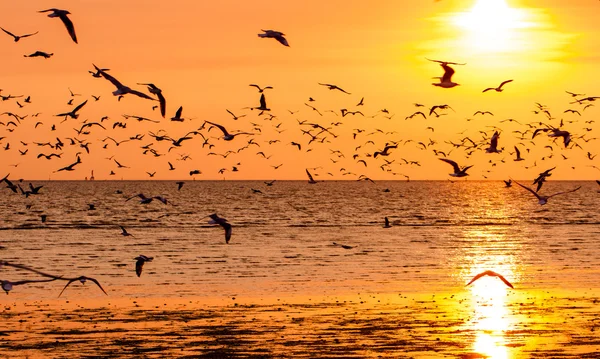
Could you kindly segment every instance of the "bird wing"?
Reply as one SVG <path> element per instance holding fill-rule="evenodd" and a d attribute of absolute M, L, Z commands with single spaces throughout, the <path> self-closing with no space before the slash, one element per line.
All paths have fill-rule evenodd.
<path fill-rule="evenodd" d="M 157 93 L 157 95 L 160 105 L 160 109 L 162 117 L 164 118 L 166 113 L 166 100 L 164 96 L 163 96 L 161 92 Z"/>
<path fill-rule="evenodd" d="M 509 287 L 514 289 L 513 285 L 506 279 L 501 275 L 497 273 L 493 272 L 495 276 L 496 276 L 500 279 L 508 286 L 509 286 Z"/>
<path fill-rule="evenodd" d="M 232 230 L 232 225 L 226 222 L 223 222 L 219 224 L 225 229 L 225 236 L 226 244 L 228 244 L 231 238 Z"/>
<path fill-rule="evenodd" d="M 95 279 L 90 277 L 87 277 L 85 278 L 95 283 L 104 293 L 104 294 L 108 295 L 107 293 L 102 287 L 99 282 Z"/>
<path fill-rule="evenodd" d="M 518 148 L 516 147 L 518 146 L 514 146 L 514 150 L 515 148 L 517 158 L 520 158 L 520 152 Z"/>
<path fill-rule="evenodd" d="M 600 180 L 596 180 L 596 182 L 599 186 L 600 184 Z"/>
<path fill-rule="evenodd" d="M 314 180 L 312 176 L 308 170 L 309 169 L 306 169 L 306 173 L 310 181 L 313 182 Z"/>
<path fill-rule="evenodd" d="M 537 194 L 537 192 L 530 188 L 521 184 L 518 182 L 514 180 L 512 181 L 514 182 L 518 185 L 532 193 L 534 195 L 535 195 L 538 200 L 540 199 L 540 195 Z"/>
<path fill-rule="evenodd" d="M 205 121 L 208 123 L 218 128 L 222 131 L 225 136 L 229 134 L 228 133 L 226 129 L 222 126 L 215 123 L 209 122 L 211 121 Z"/>
<path fill-rule="evenodd" d="M 0 29 L 1 29 L 6 33 L 11 36 L 16 38 L 17 36 L 8 31 L 3 28 L 0 27 Z"/>
<path fill-rule="evenodd" d="M 80 109 L 87 104 L 88 100 L 85 101 L 76 107 L 75 108 L 72 112 L 73 113 L 75 113 Z"/>
<path fill-rule="evenodd" d="M 286 38 L 281 35 L 278 35 L 274 37 L 278 42 L 285 46 L 289 47 L 289 44 Z"/>
<path fill-rule="evenodd" d="M 32 33 L 19 36 L 22 38 L 29 37 L 35 35 L 39 33 L 39 31 L 34 32 L 36 33 Z"/>
<path fill-rule="evenodd" d="M 498 88 L 502 88 L 505 84 L 512 82 L 514 80 L 510 79 L 512 80 L 507 80 L 501 83 Z"/>
<path fill-rule="evenodd" d="M 142 272 L 142 268 L 144 263 L 144 260 L 142 259 L 140 259 L 136 261 L 135 270 L 136 270 L 136 274 L 139 278 Z"/>
<path fill-rule="evenodd" d="M 487 88 L 482 91 L 484 93 L 488 91 L 495 89 L 493 88 Z"/>
<path fill-rule="evenodd" d="M 572 190 L 560 192 L 553 194 L 547 197 L 550 198 L 558 195 L 565 194 L 577 191 L 578 190 L 582 187 L 580 186 L 578 186 L 578 187 Z"/>
<path fill-rule="evenodd" d="M 60 297 L 62 294 L 71 283 L 73 283 L 73 282 L 78 280 L 78 278 L 75 278 L 68 281 L 68 282 L 60 293 L 58 297 Z"/>
<path fill-rule="evenodd" d="M 176 110 L 175 118 L 181 118 L 182 111 L 182 107 L 181 105 L 177 111 Z"/>
<path fill-rule="evenodd" d="M 439 160 L 443 161 L 453 166 L 454 171 L 455 173 L 459 173 L 460 171 L 460 169 L 457 163 L 451 160 L 444 158 L 439 158 Z"/>
<path fill-rule="evenodd" d="M 489 271 L 485 271 L 485 272 L 480 273 L 473 277 L 469 283 L 466 285 L 468 286 L 480 278 L 489 274 Z"/>
<path fill-rule="evenodd" d="M 111 75 L 98 68 L 95 64 L 94 66 L 99 73 L 106 79 L 109 81 L 115 86 L 120 89 L 120 88 L 124 87 L 124 85 Z"/>
<path fill-rule="evenodd" d="M 59 16 L 62 21 L 64 24 L 68 32 L 72 39 L 75 43 L 78 43 L 75 31 L 74 26 L 72 22 L 68 17 L 66 14 L 65 15 L 61 15 Z"/>

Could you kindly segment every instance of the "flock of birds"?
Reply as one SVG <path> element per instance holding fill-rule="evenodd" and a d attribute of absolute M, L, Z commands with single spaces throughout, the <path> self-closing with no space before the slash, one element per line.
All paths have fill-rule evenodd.
<path fill-rule="evenodd" d="M 14 143 L 21 147 L 17 156 L 28 156 L 32 147 L 49 150 L 34 154 L 37 160 L 56 161 L 71 157 L 56 167 L 55 173 L 77 171 L 92 150 L 112 151 L 106 159 L 116 165 L 109 175 L 113 176 L 130 167 L 115 158 L 124 147 L 132 152 L 135 143 L 151 139 L 138 147 L 143 155 L 155 157 L 167 171 L 177 170 L 173 162 L 192 160 L 190 154 L 173 155 L 171 151 L 196 142 L 195 150 L 208 148 L 206 156 L 231 157 L 254 150 L 256 156 L 268 161 L 276 154 L 276 146 L 292 146 L 305 153 L 318 149 L 329 154 L 329 159 L 341 174 L 360 181 L 375 182 L 369 177 L 346 168 L 378 167 L 386 174 L 403 176 L 407 181 L 411 178 L 397 170 L 400 166 L 421 167 L 420 161 L 392 155 L 402 147 L 410 149 L 404 152 L 426 151 L 452 167 L 451 177 L 458 178 L 469 176 L 467 172 L 473 165 L 462 166 L 448 157 L 461 155 L 465 161 L 479 151 L 489 157 L 487 171 L 482 173 L 483 179 L 495 167 L 509 161 L 520 162 L 526 160 L 522 155 L 541 145 L 547 153 L 527 164 L 526 169 L 537 167 L 539 162 L 561 156 L 564 161 L 584 151 L 584 145 L 598 138 L 589 137 L 594 120 L 583 120 L 583 112 L 594 105 L 598 97 L 566 91 L 574 107 L 562 111 L 567 120 L 555 117 L 548 106 L 537 102 L 532 111 L 537 118 L 534 122 L 522 123 L 512 118 L 501 120 L 500 124 L 509 123 L 513 138 L 511 158 L 499 157 L 508 150 L 501 146 L 501 137 L 506 129 L 489 123 L 472 135 L 459 134 L 459 138 L 439 142 L 435 140 L 398 139 L 398 132 L 367 128 L 370 121 L 357 122 L 351 131 L 346 131 L 348 118 L 374 118 L 395 121 L 395 116 L 386 107 L 368 115 L 365 110 L 365 97 L 340 109 L 328 108 L 313 97 L 307 97 L 301 110 L 286 110 L 296 121 L 282 121 L 269 106 L 266 95 L 273 87 L 250 84 L 260 95 L 257 105 L 241 108 L 246 112 L 237 114 L 226 108 L 232 122 L 226 125 L 212 121 L 197 123 L 183 115 L 183 106 L 179 106 L 174 115 L 167 120 L 171 123 L 192 123 L 193 128 L 184 129 L 183 135 L 174 135 L 162 129 L 153 129 L 165 123 L 155 117 L 127 114 L 114 121 L 108 115 L 96 120 L 79 120 L 89 101 L 98 102 L 102 96 L 96 95 L 76 103 L 77 98 L 83 96 L 69 89 L 70 97 L 66 105 L 70 107 L 51 116 L 51 120 L 30 122 L 42 114 L 22 114 L 34 101 L 30 95 L 0 94 L 0 100 L 19 106 L 13 111 L 4 111 L 0 116 L 8 116 L 10 120 L 0 122 L 7 134 L 0 137 L 1 148 L 10 156 Z M 167 119 L 167 99 L 161 88 L 150 82 L 139 82 L 148 92 L 129 87 L 115 77 L 110 69 L 94 65 L 89 72 L 92 77 L 105 80 L 113 86 L 112 94 L 119 101 L 133 96 L 146 101 L 150 110 L 158 112 L 163 119 Z M 0 261 L 0 265 L 30 271 L 44 279 L 0 282 L 7 294 L 13 287 L 30 283 L 57 281 L 67 281 L 62 293 L 71 283 L 91 281 L 106 293 L 98 281 L 88 276 L 68 277 L 47 273 L 16 263 Z M 448 104 L 426 105 L 414 102 L 415 111 L 403 117 L 417 127 L 421 118 L 428 126 L 424 129 L 434 134 L 435 129 L 428 120 L 449 115 L 454 109 Z M 533 181 L 534 189 L 511 179 L 505 181 L 506 187 L 516 184 L 532 194 L 542 206 L 552 197 L 578 191 L 581 187 L 544 196 L 539 191 L 556 166 L 540 173 Z M 426 59 L 440 65 L 444 73 L 433 86 L 449 90 L 460 85 L 453 80 L 455 73 L 453 66 L 465 66 L 465 63 Z M 78 43 L 75 28 L 67 10 L 53 8 L 39 11 L 61 20 L 73 42 Z M 30 184 L 27 190 L 6 175 L 0 182 L 13 192 L 27 197 L 40 194 L 41 187 Z M 19 132 L 33 130 L 37 133 L 45 128 L 47 139 L 28 143 L 18 139 Z M 231 240 L 232 224 L 215 214 L 211 214 L 209 223 L 220 226 L 224 230 L 226 244 Z M 258 37 L 275 40 L 286 48 L 290 46 L 283 32 L 263 29 Z M 321 166 L 304 169 L 310 185 L 323 182 L 314 178 L 329 170 Z M 145 125 L 146 133 L 130 133 L 117 139 L 115 134 L 125 132 L 132 120 Z M 159 195 L 148 197 L 141 193 L 127 199 L 137 198 L 144 205 L 157 200 L 167 205 L 168 199 Z M 352 96 L 351 92 L 331 83 L 317 84 L 341 96 Z M 135 258 L 135 272 L 140 277 L 144 264 L 154 258 L 141 255 Z M 483 89 L 483 93 L 505 91 L 514 80 L 508 79 L 496 86 Z M 350 153 L 335 147 L 337 138 L 355 141 Z M 39 31 L 22 35 L 0 28 L 16 42 L 36 35 Z M 271 138 L 287 131 L 297 133 L 298 139 L 283 144 L 284 139 Z M 218 174 L 241 171 L 242 163 L 234 160 L 233 164 L 220 169 Z M 498 273 L 487 271 L 476 275 L 469 284 L 483 276 L 496 276 L 512 288 L 511 284 Z M 222 146 L 217 140 L 238 144 L 220 153 L 213 150 Z M 474 120 L 476 116 L 490 118 L 495 115 L 490 111 L 478 110 L 468 121 Z M 52 57 L 52 53 L 37 51 L 25 57 Z M 202 174 L 200 169 L 188 168 L 190 178 Z M 597 155 L 587 150 L 586 158 L 592 162 Z M 283 162 L 270 162 L 275 171 L 282 166 Z M 66 133 L 72 128 L 71 136 L 56 136 L 51 133 Z M 298 119 L 300 115 L 318 119 L 313 121 Z M 132 236 L 122 226 L 122 236 Z M 391 228 L 389 220 L 385 218 L 384 228 Z M 151 179 L 158 171 L 146 171 Z M 248 116 L 256 117 L 255 121 L 243 121 Z M 112 129 L 115 137 L 103 135 Z M 180 191 L 185 182 L 179 181 L 177 185 Z M 325 173 L 333 177 L 335 168 Z M 584 125 L 575 130 L 582 120 Z M 548 135 L 543 139 L 539 136 L 543 133 Z M 264 183 L 270 187 L 274 181 Z M 341 245 L 345 250 L 353 247 Z M 93 139 L 101 131 L 101 137 Z M 94 179 L 93 170 L 90 179 Z"/>

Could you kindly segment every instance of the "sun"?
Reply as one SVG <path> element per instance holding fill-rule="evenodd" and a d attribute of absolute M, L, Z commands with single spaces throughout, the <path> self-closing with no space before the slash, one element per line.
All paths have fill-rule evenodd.
<path fill-rule="evenodd" d="M 469 11 L 460 13 L 452 20 L 460 28 L 464 30 L 466 36 L 465 40 L 473 50 L 487 52 L 503 52 L 515 50 L 519 47 L 518 35 L 520 30 L 529 26 L 525 18 L 525 12 L 518 9 L 511 8 L 505 0 L 478 0 L 475 4 Z"/>

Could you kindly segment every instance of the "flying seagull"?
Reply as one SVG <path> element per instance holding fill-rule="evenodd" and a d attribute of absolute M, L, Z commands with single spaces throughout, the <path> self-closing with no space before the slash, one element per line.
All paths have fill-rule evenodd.
<path fill-rule="evenodd" d="M 541 205 L 545 205 L 550 198 L 558 195 L 565 194 L 577 191 L 582 187 L 580 186 L 572 190 L 560 192 L 547 196 L 541 195 L 532 189 L 519 183 L 519 182 L 513 180 L 513 182 L 522 187 L 530 192 L 538 199 L 538 203 Z"/>
<path fill-rule="evenodd" d="M 498 87 L 494 88 L 490 87 L 491 88 L 487 88 L 482 91 L 484 93 L 491 90 L 495 90 L 497 92 L 501 92 L 503 91 L 502 87 L 506 84 L 511 82 L 514 80 L 510 79 L 512 80 L 507 80 L 501 83 Z"/>
<path fill-rule="evenodd" d="M 226 244 L 228 244 L 230 240 L 232 232 L 232 226 L 228 222 L 226 219 L 220 217 L 215 213 L 208 216 L 212 219 L 209 222 L 209 224 L 217 224 L 221 226 L 225 231 L 225 238 Z"/>
<path fill-rule="evenodd" d="M 39 11 L 37 12 L 41 13 L 52 12 L 47 16 L 51 18 L 57 17 L 61 19 L 65 26 L 69 34 L 74 42 L 78 43 L 73 23 L 68 17 L 70 11 L 53 8 L 45 10 Z"/>
<path fill-rule="evenodd" d="M 225 128 L 225 127 L 218 124 L 212 122 L 206 121 L 206 123 L 208 123 L 217 128 L 223 132 L 223 138 L 225 141 L 229 141 L 233 140 L 236 136 L 241 134 L 252 135 L 252 133 L 243 132 L 239 132 L 234 134 L 230 134 Z M 210 132 L 210 127 L 209 130 Z"/>
<path fill-rule="evenodd" d="M 263 31 L 263 34 L 258 34 L 258 37 L 265 38 L 273 38 L 283 45 L 289 47 L 289 44 L 286 38 L 285 40 L 285 34 L 281 32 L 272 30 L 264 30 L 260 30 Z"/>
<path fill-rule="evenodd" d="M 145 262 L 151 262 L 153 259 L 153 257 L 148 257 L 144 255 L 139 255 L 138 257 L 134 258 L 136 261 L 135 267 L 136 273 L 136 274 L 139 278 L 141 275 L 143 266 Z"/>
<path fill-rule="evenodd" d="M 439 160 L 443 161 L 453 166 L 454 172 L 455 173 L 451 173 L 448 175 L 455 177 L 464 177 L 469 175 L 465 172 L 473 166 L 467 166 L 461 169 L 456 162 L 453 161 L 445 158 L 439 158 Z"/>
<path fill-rule="evenodd" d="M 432 85 L 444 88 L 450 88 L 460 85 L 457 83 L 452 82 L 452 77 L 456 71 L 449 66 L 450 64 L 455 65 L 466 65 L 466 63 L 459 63 L 449 62 L 436 60 L 426 59 L 433 62 L 441 63 L 440 64 L 444 70 L 444 75 L 441 77 L 434 77 L 441 81 L 438 83 L 432 83 Z"/>
<path fill-rule="evenodd" d="M 118 96 L 128 94 L 132 94 L 146 99 L 153 100 L 153 98 L 139 91 L 134 90 L 126 86 L 121 83 L 115 78 L 93 64 L 93 65 L 97 72 L 101 74 L 104 78 L 112 83 L 118 89 L 112 92 L 114 96 Z"/>
<path fill-rule="evenodd" d="M 483 272 L 476 275 L 467 285 L 467 286 L 471 284 L 480 278 L 484 276 L 490 276 L 497 277 L 505 283 L 508 287 L 513 288 L 514 288 L 513 285 L 500 274 L 490 270 L 488 270 Z"/>
<path fill-rule="evenodd" d="M 325 86 L 329 88 L 331 90 L 338 90 L 344 93 L 349 94 L 351 94 L 350 93 L 344 90 L 336 85 L 323 83 L 319 83 L 319 85 Z"/>
<path fill-rule="evenodd" d="M 255 84 L 251 84 L 248 86 L 255 87 L 258 89 L 259 93 L 263 93 L 264 90 L 269 89 L 273 89 L 273 87 L 271 86 L 267 86 L 263 88 L 262 89 L 259 85 Z"/>
<path fill-rule="evenodd" d="M 310 184 L 316 184 L 317 182 L 317 180 L 316 182 L 310 172 L 306 168 L 306 173 L 309 179 L 308 182 Z"/>
<path fill-rule="evenodd" d="M 68 282 L 63 289 L 59 295 L 59 298 L 62 294 L 70 284 L 76 281 L 80 281 L 83 285 L 88 280 L 89 280 L 95 283 L 104 293 L 104 294 L 108 295 L 97 280 L 93 278 L 84 276 L 79 276 L 81 277 L 74 278 L 68 279 L 70 278 L 64 278 L 60 277 L 56 279 L 59 279 L 68 280 Z"/>
<path fill-rule="evenodd" d="M 36 31 L 38 32 L 22 35 L 15 35 L 12 33 L 0 27 L 5 33 L 13 37 L 14 41 L 14 42 L 18 42 L 21 38 L 24 38 L 29 37 L 35 35 L 39 33 L 39 31 Z"/>
<path fill-rule="evenodd" d="M 88 100 L 87 100 L 75 107 L 72 111 L 68 112 L 62 113 L 55 115 L 56 116 L 63 117 L 61 116 L 70 117 L 74 119 L 77 119 L 79 115 L 77 113 L 81 108 L 87 104 Z"/>

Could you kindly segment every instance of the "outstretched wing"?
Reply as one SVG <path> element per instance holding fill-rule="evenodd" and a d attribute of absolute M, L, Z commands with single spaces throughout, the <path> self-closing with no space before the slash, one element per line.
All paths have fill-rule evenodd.
<path fill-rule="evenodd" d="M 445 63 L 442 63 L 441 65 L 444 70 L 444 74 L 441 80 L 441 82 L 451 82 L 451 79 L 455 72 L 454 69 L 453 69 Z"/>
<path fill-rule="evenodd" d="M 451 160 L 444 158 L 438 158 L 438 159 L 447 163 L 453 166 L 454 172 L 456 173 L 460 172 L 460 169 L 457 163 Z"/>
<path fill-rule="evenodd" d="M 64 15 L 59 16 L 62 21 L 64 24 L 70 36 L 75 43 L 78 43 L 75 31 L 74 26 L 72 22 L 68 17 L 66 14 Z"/>
<path fill-rule="evenodd" d="M 11 36 L 16 38 L 17 36 L 8 31 L 3 28 L 0 27 L 0 29 L 1 29 L 6 33 Z"/>
<path fill-rule="evenodd" d="M 309 169 L 306 169 L 306 173 L 308 177 L 311 182 L 314 182 L 314 180 L 312 176 L 308 170 Z"/>
<path fill-rule="evenodd" d="M 514 80 L 510 79 L 512 80 L 507 80 L 501 83 L 498 88 L 502 88 L 505 84 L 512 82 Z"/>
<path fill-rule="evenodd" d="M 580 186 L 578 186 L 578 187 L 572 190 L 560 192 L 553 194 L 547 197 L 549 198 L 559 195 L 565 194 L 577 191 L 578 190 L 582 187 Z"/>
<path fill-rule="evenodd" d="M 72 112 L 72 113 L 76 113 L 79 110 L 84 106 L 87 104 L 88 100 L 85 101 L 76 107 L 75 108 Z"/>
<path fill-rule="evenodd" d="M 539 201 L 540 197 L 537 192 L 530 188 L 521 184 L 515 180 L 513 180 L 513 182 L 525 189 L 532 193 Z"/>

